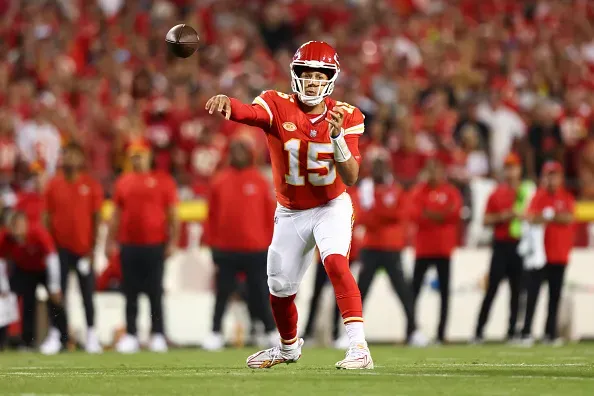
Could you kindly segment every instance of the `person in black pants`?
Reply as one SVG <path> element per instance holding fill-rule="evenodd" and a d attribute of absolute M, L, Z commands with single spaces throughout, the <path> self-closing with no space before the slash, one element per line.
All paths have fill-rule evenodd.
<path fill-rule="evenodd" d="M 498 185 L 488 199 L 484 220 L 485 226 L 494 226 L 494 236 L 491 261 L 488 279 L 488 286 L 481 306 L 476 329 L 474 343 L 483 343 L 483 330 L 488 318 L 492 303 L 502 280 L 507 278 L 510 289 L 510 311 L 507 335 L 508 340 L 512 341 L 516 335 L 516 327 L 523 270 L 523 262 L 517 250 L 519 239 L 521 235 L 521 224 L 517 214 L 527 206 L 530 186 L 521 182 L 522 175 L 521 160 L 516 154 L 510 154 L 505 160 L 505 181 Z"/>
<path fill-rule="evenodd" d="M 363 302 L 367 295 L 372 282 L 378 270 L 382 268 L 386 271 L 393 289 L 396 293 L 402 304 L 407 321 L 406 328 L 406 341 L 412 345 L 421 346 L 426 344 L 425 338 L 421 333 L 415 334 L 417 328 L 415 318 L 414 309 L 413 294 L 410 285 L 407 281 L 402 268 L 401 252 L 397 251 L 390 252 L 367 249 L 361 250 L 361 259 L 363 266 L 359 275 L 358 283 Z"/>
<path fill-rule="evenodd" d="M 268 297 L 266 279 L 266 267 L 267 251 L 255 252 L 230 252 L 213 249 L 212 254 L 213 261 L 217 266 L 216 285 L 216 292 L 212 331 L 216 334 L 222 333 L 222 320 L 229 299 L 237 287 L 236 277 L 239 272 L 245 273 L 247 290 L 246 302 L 252 319 L 262 321 L 265 332 L 269 334 L 275 331 L 275 324 L 267 302 Z M 205 342 L 204 347 L 209 350 L 213 349 L 209 343 Z"/>
<path fill-rule="evenodd" d="M 314 289 L 310 300 L 309 313 L 304 333 L 303 338 L 307 340 L 313 337 L 315 323 L 321 297 L 324 286 L 330 283 L 325 269 L 322 262 L 318 261 L 316 268 L 316 272 L 314 282 Z M 341 322 L 340 318 L 341 318 L 340 312 L 338 306 L 334 303 L 333 323 L 332 330 L 332 338 L 335 343 L 339 338 L 339 331 Z"/>
<path fill-rule="evenodd" d="M 103 200 L 103 191 L 99 183 L 84 171 L 85 159 L 82 147 L 74 143 L 70 143 L 63 149 L 62 166 L 62 171 L 51 179 L 47 184 L 44 192 L 46 223 L 58 249 L 61 266 L 61 287 L 66 295 L 70 271 L 75 271 L 77 276 L 85 311 L 87 327 L 85 350 L 90 353 L 99 353 L 103 350 L 94 327 L 95 313 L 93 298 L 95 286 L 94 267 L 94 256 L 98 230 L 100 223 L 100 212 Z"/>
<path fill-rule="evenodd" d="M 544 228 L 544 246 L 546 258 L 546 263 L 544 268 L 527 270 L 527 294 L 526 314 L 523 328 L 521 334 L 521 345 L 530 347 L 534 342 L 531 334 L 533 318 L 540 289 L 543 280 L 547 281 L 549 288 L 548 315 L 545 327 L 545 343 L 557 343 L 561 341 L 557 334 L 557 317 L 566 266 L 569 260 L 569 255 L 573 246 L 574 232 L 573 224 L 574 220 L 575 200 L 571 193 L 563 188 L 563 168 L 561 164 L 555 161 L 545 163 L 542 170 L 543 180 L 542 187 L 538 189 L 530 204 L 526 218 L 533 224 L 542 224 Z"/>
<path fill-rule="evenodd" d="M 216 292 L 212 331 L 202 342 L 202 348 L 212 351 L 223 349 L 225 342 L 222 332 L 222 319 L 230 296 L 236 289 L 236 275 L 243 271 L 247 278 L 248 307 L 252 316 L 261 319 L 267 334 L 266 344 L 272 346 L 278 344 L 279 338 L 268 300 L 267 269 L 268 247 L 272 238 L 275 204 L 270 183 L 254 164 L 255 155 L 253 142 L 248 136 L 238 135 L 232 140 L 229 147 L 230 159 L 230 166 L 220 172 L 211 185 L 208 200 L 208 216 L 204 226 L 203 244 L 211 248 L 213 261 L 217 270 L 216 277 Z"/>
<path fill-rule="evenodd" d="M 449 298 L 450 261 L 453 250 L 458 244 L 459 234 L 460 212 L 462 204 L 462 196 L 456 187 L 446 181 L 444 166 L 437 158 L 428 161 L 426 168 L 428 178 L 427 182 L 419 183 L 411 193 L 411 207 L 410 214 L 417 225 L 417 231 L 415 245 L 416 260 L 413 275 L 413 291 L 415 306 L 417 301 L 426 271 L 434 265 L 437 271 L 441 300 L 440 317 L 437 335 L 437 342 L 442 344 L 445 340 L 445 333 L 448 314 Z M 419 311 L 415 307 L 415 312 Z"/>
<path fill-rule="evenodd" d="M 122 276 L 122 290 L 126 300 L 126 323 L 127 333 L 116 343 L 116 351 L 123 353 L 136 353 L 139 349 L 139 343 L 136 335 L 137 331 L 138 297 L 140 293 L 145 293 L 149 298 L 151 313 L 151 337 L 148 345 L 150 350 L 156 352 L 165 352 L 169 349 L 165 337 L 162 296 L 163 292 L 164 262 L 176 250 L 178 237 L 177 216 L 177 194 L 175 182 L 169 174 L 151 170 L 151 155 L 150 148 L 146 142 L 138 142 L 129 146 L 127 150 L 132 166 L 132 171 L 124 174 L 116 181 L 114 196 L 114 210 L 109 238 L 116 238 L 120 245 L 120 252 Z M 106 255 L 109 257 L 116 244 L 108 239 Z"/>
<path fill-rule="evenodd" d="M 50 335 L 47 340 L 40 345 L 40 351 L 44 354 L 53 355 L 64 349 L 68 340 L 68 334 L 60 284 L 60 263 L 51 237 L 47 231 L 38 225 L 29 224 L 26 215 L 22 212 L 12 212 L 7 221 L 7 230 L 0 232 L 0 259 L 14 262 L 14 271 L 11 277 L 11 289 L 22 298 L 23 307 L 22 316 L 22 339 L 25 347 L 30 348 L 34 346 L 35 339 L 37 298 L 36 294 L 37 286 L 41 284 L 47 289 L 49 295 L 48 308 L 50 314 L 56 327 L 57 336 Z"/>
<path fill-rule="evenodd" d="M 357 195 L 356 216 L 359 225 L 363 226 L 365 230 L 364 238 L 360 255 L 362 266 L 358 279 L 358 285 L 364 302 L 377 271 L 381 268 L 385 269 L 393 288 L 401 302 L 407 319 L 406 334 L 407 342 L 415 346 L 426 346 L 426 338 L 417 329 L 415 321 L 413 297 L 412 291 L 402 269 L 401 252 L 405 248 L 404 227 L 408 203 L 406 197 L 406 193 L 400 185 L 394 181 L 389 169 L 389 153 L 380 150 L 371 161 L 371 176 L 362 180 L 359 186 Z"/>

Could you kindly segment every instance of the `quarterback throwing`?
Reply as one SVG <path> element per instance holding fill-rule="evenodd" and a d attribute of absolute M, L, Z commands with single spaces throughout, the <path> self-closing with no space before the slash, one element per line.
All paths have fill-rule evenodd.
<path fill-rule="evenodd" d="M 275 215 L 274 235 L 268 252 L 267 273 L 272 311 L 280 336 L 280 345 L 248 356 L 247 365 L 252 368 L 268 368 L 281 363 L 294 363 L 300 358 L 303 340 L 297 337 L 297 311 L 294 300 L 305 272 L 313 260 L 314 249 L 317 245 L 326 270 L 332 283 L 350 343 L 344 359 L 335 364 L 338 369 L 372 369 L 373 364 L 363 331 L 362 305 L 358 286 L 349 270 L 348 259 L 352 233 L 353 209 L 346 187 L 356 183 L 361 159 L 358 148 L 359 137 L 364 132 L 363 115 L 356 107 L 329 98 L 340 71 L 339 57 L 328 43 L 313 41 L 304 44 L 296 51 L 290 66 L 294 95 L 266 90 L 249 105 L 223 95 L 214 96 L 205 105 L 210 114 L 219 113 L 231 120 L 263 129 L 267 137 L 278 204 Z"/>

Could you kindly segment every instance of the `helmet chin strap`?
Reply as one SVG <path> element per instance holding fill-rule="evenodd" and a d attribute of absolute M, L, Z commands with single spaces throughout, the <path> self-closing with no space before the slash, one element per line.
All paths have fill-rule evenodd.
<path fill-rule="evenodd" d="M 298 97 L 301 102 L 306 105 L 311 106 L 315 106 L 319 104 L 324 100 L 323 96 L 316 97 L 312 97 L 305 95 L 301 93 L 298 93 Z"/>

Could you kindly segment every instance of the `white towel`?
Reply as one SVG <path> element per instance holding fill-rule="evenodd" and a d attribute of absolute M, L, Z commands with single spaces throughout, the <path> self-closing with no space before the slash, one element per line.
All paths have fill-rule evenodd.
<path fill-rule="evenodd" d="M 13 293 L 7 293 L 9 294 L 0 295 L 0 327 L 6 326 L 18 320 L 19 318 L 19 313 L 17 300 L 17 296 Z"/>
<path fill-rule="evenodd" d="M 375 195 L 374 186 L 374 181 L 369 177 L 365 177 L 360 183 L 358 191 L 360 205 L 363 210 L 369 210 L 374 204 Z"/>
<path fill-rule="evenodd" d="M 8 275 L 8 267 L 6 262 L 4 259 L 0 259 L 0 294 L 8 293 L 10 291 L 10 287 Z"/>
<path fill-rule="evenodd" d="M 518 245 L 518 254 L 524 258 L 524 270 L 537 270 L 543 268 L 546 263 L 546 254 L 544 242 L 545 224 L 531 224 L 525 221 L 522 224 L 522 236 L 519 244 Z"/>
<path fill-rule="evenodd" d="M 358 192 L 359 197 L 360 205 L 363 210 L 368 210 L 372 208 L 375 203 L 375 183 L 371 177 L 367 177 L 362 179 L 359 185 Z M 383 184 L 387 185 L 391 185 L 394 181 L 394 177 L 388 173 L 384 178 Z"/>

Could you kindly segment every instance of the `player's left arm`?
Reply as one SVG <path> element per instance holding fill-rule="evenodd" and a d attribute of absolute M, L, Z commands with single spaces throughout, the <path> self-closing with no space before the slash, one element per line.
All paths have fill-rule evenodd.
<path fill-rule="evenodd" d="M 336 103 L 338 104 L 333 109 L 328 111 L 328 118 L 325 119 L 330 125 L 331 140 L 333 147 L 336 168 L 343 182 L 348 186 L 354 185 L 358 180 L 361 157 L 359 151 L 358 145 L 360 136 L 364 130 L 363 122 L 364 118 L 363 114 L 356 108 L 349 105 Z"/>

